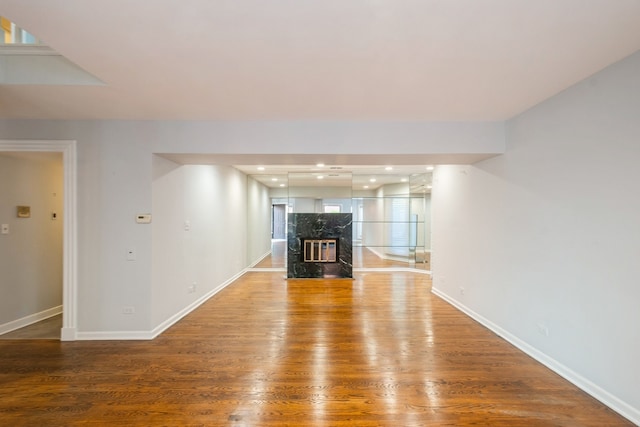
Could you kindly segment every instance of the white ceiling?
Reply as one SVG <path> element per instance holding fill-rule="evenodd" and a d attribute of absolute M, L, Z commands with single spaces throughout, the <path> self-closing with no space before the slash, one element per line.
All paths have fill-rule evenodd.
<path fill-rule="evenodd" d="M 385 156 L 387 163 L 378 165 L 381 156 L 361 155 L 244 155 L 165 153 L 159 155 L 178 164 L 193 165 L 219 164 L 232 166 L 267 186 L 273 188 L 295 186 L 349 186 L 356 190 L 374 190 L 383 185 L 404 182 L 404 178 L 411 184 L 431 185 L 431 173 L 434 164 L 467 164 L 486 159 L 487 155 L 472 154 L 460 156 L 424 156 L 425 160 L 434 159 L 433 163 L 416 164 L 415 156 Z"/>
<path fill-rule="evenodd" d="M 103 81 L 106 85 L 0 85 L 0 118 L 89 119 L 110 119 L 299 120 L 501 120 L 509 118 L 616 61 L 640 49 L 640 0 L 161 0 L 0 0 L 0 13 L 25 28 L 73 62 Z"/>
<path fill-rule="evenodd" d="M 421 184 L 431 185 L 431 166 L 403 165 L 399 166 L 367 165 L 265 165 L 261 171 L 257 165 L 235 165 L 236 168 L 267 186 L 271 188 L 296 186 L 307 187 L 347 186 L 355 190 L 374 190 L 383 185 L 406 182 L 407 186 L 419 180 Z"/>
<path fill-rule="evenodd" d="M 640 0 L 175 0 L 0 0 L 0 13 L 25 28 L 63 56 L 102 81 L 104 85 L 39 84 L 0 84 L 0 118 L 72 119 L 278 120 L 401 121 L 501 121 L 509 118 L 640 49 Z M 425 165 L 407 166 L 407 158 L 395 165 L 398 176 L 422 171 Z M 366 176 L 374 173 L 344 163 L 336 164 Z M 261 162 L 257 157 L 239 164 L 248 170 Z M 305 169 L 312 173 L 313 163 L 308 162 Z M 290 163 L 280 173 L 294 170 Z"/>

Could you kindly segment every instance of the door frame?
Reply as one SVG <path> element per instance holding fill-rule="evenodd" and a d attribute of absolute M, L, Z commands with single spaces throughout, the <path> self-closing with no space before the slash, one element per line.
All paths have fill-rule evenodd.
<path fill-rule="evenodd" d="M 0 152 L 60 152 L 63 156 L 63 169 L 64 173 L 63 186 L 64 207 L 63 224 L 63 322 L 60 337 L 61 341 L 75 341 L 77 337 L 77 145 L 75 140 L 0 140 Z"/>

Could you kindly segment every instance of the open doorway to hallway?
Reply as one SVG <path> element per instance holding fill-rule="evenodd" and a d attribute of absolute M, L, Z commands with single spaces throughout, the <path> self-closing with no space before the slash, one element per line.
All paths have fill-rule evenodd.
<path fill-rule="evenodd" d="M 272 232 L 272 236 L 271 236 L 273 240 L 282 240 L 286 238 L 287 227 L 286 223 L 287 209 L 287 204 L 272 204 L 272 222 L 271 226 Z"/>
<path fill-rule="evenodd" d="M 62 231 L 62 301 L 60 309 L 63 313 L 62 318 L 62 327 L 57 335 L 62 341 L 73 341 L 77 339 L 77 228 L 76 220 L 77 216 L 77 203 L 76 199 L 77 183 L 77 167 L 76 162 L 77 154 L 76 141 L 68 140 L 0 140 L 0 153 L 14 152 L 23 153 L 59 153 L 62 157 L 63 181 L 63 190 L 59 196 L 62 202 L 64 216 L 55 218 L 61 223 Z M 0 220 L 0 225 L 9 223 Z M 4 329 L 5 332 L 14 328 Z M 11 229 L 9 225 L 9 234 Z"/>
<path fill-rule="evenodd" d="M 0 282 L 0 288 L 5 296 L 0 303 L 0 339 L 38 338 L 59 339 L 62 327 L 63 275 L 63 249 L 64 179 L 63 156 L 60 152 L 8 152 L 0 152 L 0 221 L 2 225 L 0 237 L 0 269 L 3 273 Z"/>

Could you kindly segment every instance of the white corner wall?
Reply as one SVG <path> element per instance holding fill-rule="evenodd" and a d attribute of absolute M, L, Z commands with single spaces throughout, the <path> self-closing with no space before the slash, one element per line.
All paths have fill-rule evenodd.
<path fill-rule="evenodd" d="M 175 315 L 202 301 L 233 279 L 246 268 L 247 240 L 247 176 L 229 166 L 191 165 L 181 166 L 154 155 L 153 205 L 152 286 L 152 327 L 162 329 L 165 322 L 172 323 Z"/>
<path fill-rule="evenodd" d="M 640 311 L 637 306 L 640 299 L 640 187 L 640 57 L 638 53 L 507 122 L 507 149 L 504 155 L 469 166 L 439 166 L 435 172 L 433 194 L 433 253 L 434 291 L 467 312 L 634 422 L 640 425 Z"/>
<path fill-rule="evenodd" d="M 269 188 L 265 186 L 249 176 L 247 179 L 247 257 L 246 261 L 247 265 L 253 265 L 269 254 L 271 247 L 271 200 L 269 192 Z"/>
<path fill-rule="evenodd" d="M 504 123 L 467 123 L 343 122 L 311 121 L 301 122 L 129 121 L 107 120 L 0 120 L 0 140 L 75 140 L 74 160 L 78 161 L 74 179 L 77 183 L 75 227 L 77 262 L 74 295 L 69 297 L 77 307 L 77 317 L 73 319 L 73 339 L 96 339 L 147 338 L 165 315 L 151 303 L 158 297 L 152 279 L 152 229 L 157 217 L 153 209 L 153 153 L 252 154 L 264 154 L 278 157 L 285 154 L 316 154 L 320 153 L 357 155 L 367 159 L 379 159 L 394 155 L 419 154 L 440 155 L 449 158 L 472 153 L 487 155 L 504 152 Z M 231 249 L 215 263 L 225 272 L 226 267 L 244 263 L 265 250 L 260 244 L 236 257 L 236 240 Z M 149 225 L 135 223 L 136 214 L 153 213 L 153 223 Z M 246 235 L 248 218 L 234 210 L 229 215 L 240 222 Z M 127 260 L 128 250 L 135 250 L 136 260 Z M 247 204 L 246 189 L 241 194 Z"/>
<path fill-rule="evenodd" d="M 0 333 L 7 332 L 61 312 L 62 307 L 63 257 L 63 172 L 62 155 L 58 153 L 57 158 L 50 154 L 33 153 L 16 156 L 0 153 L 0 223 L 9 225 L 9 234 L 0 234 L 0 319 Z M 18 218 L 16 210 L 17 205 L 31 206 L 31 218 Z M 58 217 L 53 221 L 51 216 L 54 211 Z"/>

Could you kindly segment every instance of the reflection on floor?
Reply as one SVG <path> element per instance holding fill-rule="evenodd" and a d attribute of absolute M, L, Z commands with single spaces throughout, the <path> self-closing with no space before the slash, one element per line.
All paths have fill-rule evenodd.
<path fill-rule="evenodd" d="M 1 335 L 0 339 L 59 339 L 62 326 L 62 315 L 58 315 L 53 317 L 17 330 Z M 383 259 L 370 250 L 365 247 L 353 245 L 353 264 L 354 268 L 404 268 L 410 267 L 410 263 L 395 260 Z M 255 267 L 258 268 L 285 268 L 286 252 L 286 240 L 273 240 L 271 254 L 259 262 Z M 428 269 L 426 263 L 417 263 L 411 267 L 421 270 Z"/>
<path fill-rule="evenodd" d="M 49 339 L 60 340 L 60 333 L 62 326 L 62 314 L 60 314 L 55 316 L 16 330 L 0 335 L 0 339 L 6 340 L 11 339 Z"/>
<path fill-rule="evenodd" d="M 397 260 L 393 260 L 381 258 L 377 254 L 365 247 L 353 245 L 353 268 L 406 268 L 410 267 L 422 270 L 429 270 L 428 264 L 424 262 L 416 262 L 415 265 L 410 265 L 410 263 Z M 258 268 L 285 268 L 286 250 L 286 240 L 273 240 L 271 254 L 259 262 L 255 267 Z"/>

